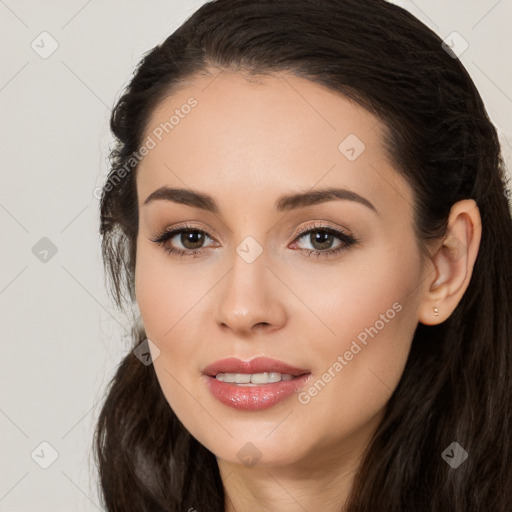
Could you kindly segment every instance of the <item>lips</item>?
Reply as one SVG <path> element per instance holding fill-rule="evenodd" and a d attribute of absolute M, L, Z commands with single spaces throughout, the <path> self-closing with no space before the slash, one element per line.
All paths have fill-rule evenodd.
<path fill-rule="evenodd" d="M 281 402 L 300 390 L 312 374 L 308 370 L 289 365 L 281 361 L 264 357 L 259 357 L 246 362 L 236 358 L 222 359 L 206 367 L 203 371 L 209 391 L 219 402 L 234 409 L 246 411 L 256 411 L 269 408 Z M 239 377 L 251 375 L 251 383 Z M 232 376 L 236 376 L 237 381 L 243 380 L 244 382 L 233 382 Z M 277 376 L 281 373 L 281 380 L 277 381 Z M 257 382 L 265 382 L 260 384 L 254 382 L 254 377 Z"/>
<path fill-rule="evenodd" d="M 249 361 L 245 361 L 235 358 L 228 358 L 217 361 L 207 366 L 203 371 L 204 374 L 213 377 L 220 373 L 234 373 L 255 374 L 269 372 L 275 372 L 283 374 L 288 374 L 297 377 L 309 372 L 308 370 L 295 367 L 278 360 L 264 357 L 258 357 Z"/>

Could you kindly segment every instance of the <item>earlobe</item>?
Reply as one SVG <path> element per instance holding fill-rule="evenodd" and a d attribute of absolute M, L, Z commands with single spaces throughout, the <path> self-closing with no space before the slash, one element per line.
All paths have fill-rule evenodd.
<path fill-rule="evenodd" d="M 478 208 L 474 200 L 462 200 L 453 205 L 449 216 L 447 230 L 444 238 L 431 257 L 432 264 L 428 272 L 424 294 L 418 313 L 418 321 L 426 325 L 435 325 L 443 322 L 451 315 L 468 287 L 478 252 L 481 236 L 481 220 Z"/>

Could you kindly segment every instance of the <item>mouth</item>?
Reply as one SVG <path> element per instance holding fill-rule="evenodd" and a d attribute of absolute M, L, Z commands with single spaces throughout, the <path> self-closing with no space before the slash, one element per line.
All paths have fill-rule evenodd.
<path fill-rule="evenodd" d="M 236 358 L 229 358 L 218 361 L 206 367 L 203 372 L 207 379 L 208 389 L 214 397 L 223 404 L 239 410 L 255 411 L 269 408 L 284 400 L 300 389 L 309 378 L 311 374 L 309 370 L 296 367 L 278 360 L 263 357 L 259 357 L 246 362 Z"/>

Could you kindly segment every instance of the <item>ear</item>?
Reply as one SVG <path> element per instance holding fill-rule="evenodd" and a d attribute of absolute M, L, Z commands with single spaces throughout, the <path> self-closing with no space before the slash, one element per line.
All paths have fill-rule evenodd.
<path fill-rule="evenodd" d="M 471 199 L 465 199 L 458 202 L 453 205 L 450 212 L 446 234 L 440 246 L 438 245 L 431 259 L 434 266 L 429 265 L 428 277 L 425 283 L 425 291 L 419 306 L 418 321 L 426 325 L 435 325 L 443 322 L 451 315 L 468 287 L 478 252 L 481 238 L 481 220 L 480 213 L 475 201 Z"/>

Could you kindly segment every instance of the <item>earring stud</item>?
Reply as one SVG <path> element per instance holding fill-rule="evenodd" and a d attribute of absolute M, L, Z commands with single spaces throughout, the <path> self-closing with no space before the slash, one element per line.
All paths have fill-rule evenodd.
<path fill-rule="evenodd" d="M 439 315 L 439 311 L 437 307 L 435 307 L 433 308 L 434 312 L 434 316 L 438 316 Z"/>

